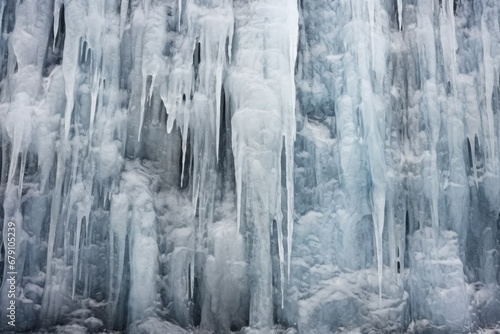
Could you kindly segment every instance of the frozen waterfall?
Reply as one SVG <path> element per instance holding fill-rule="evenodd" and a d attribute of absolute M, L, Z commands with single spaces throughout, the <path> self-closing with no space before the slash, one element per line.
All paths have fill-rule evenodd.
<path fill-rule="evenodd" d="M 50 333 L 301 333 L 467 333 L 500 330 L 500 0 L 0 0 L 0 224 L 0 332 Z"/>

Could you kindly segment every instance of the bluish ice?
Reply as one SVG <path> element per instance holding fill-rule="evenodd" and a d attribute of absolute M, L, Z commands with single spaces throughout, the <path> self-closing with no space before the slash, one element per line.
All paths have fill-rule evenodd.
<path fill-rule="evenodd" d="M 500 2 L 493 0 L 0 0 L 0 216 L 3 228 L 0 261 L 0 332 L 78 333 L 121 332 L 136 333 L 471 333 L 493 333 L 500 323 Z M 9 325 L 6 311 L 11 299 L 8 295 L 7 230 L 9 221 L 16 224 L 16 327 Z"/>

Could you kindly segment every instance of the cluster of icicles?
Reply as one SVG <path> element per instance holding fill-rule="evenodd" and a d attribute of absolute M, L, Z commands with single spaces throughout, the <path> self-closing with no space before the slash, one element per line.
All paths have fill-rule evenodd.
<path fill-rule="evenodd" d="M 56 317 L 63 298 L 59 288 L 67 278 L 72 276 L 71 295 L 74 299 L 78 280 L 88 283 L 91 279 L 80 258 L 80 247 L 92 241 L 91 212 L 101 207 L 115 206 L 124 199 L 113 194 L 118 191 L 125 158 L 139 152 L 143 134 L 145 114 L 152 112 L 153 124 L 166 120 L 166 132 L 179 129 L 182 137 L 182 173 L 180 183 L 184 184 L 186 159 L 191 159 L 192 204 L 202 212 L 213 203 L 214 185 L 209 176 L 218 167 L 221 105 L 227 105 L 232 114 L 232 137 L 237 195 L 237 224 L 246 219 L 241 207 L 260 206 L 264 197 L 268 203 L 249 222 L 271 231 L 269 217 L 273 217 L 277 223 L 282 290 L 286 263 L 289 275 L 293 228 L 293 145 L 295 138 L 295 88 L 294 75 L 298 38 L 298 11 L 296 1 L 282 0 L 270 5 L 263 2 L 236 5 L 229 0 L 163 2 L 125 0 L 115 1 L 27 0 L 13 4 L 2 0 L 1 9 L 15 16 L 15 23 L 1 47 L 8 50 L 7 72 L 2 81 L 2 115 L 3 122 L 2 183 L 6 185 L 5 220 L 19 220 L 18 229 L 23 229 L 21 210 L 24 169 L 28 162 L 30 151 L 37 155 L 40 180 L 39 194 L 52 194 L 47 245 L 47 266 L 40 318 L 50 323 Z M 127 224 L 111 217 L 110 238 L 117 256 L 111 260 L 110 288 L 119 286 L 122 276 L 127 238 Z M 281 197 L 281 158 L 283 149 L 286 156 L 287 247 L 285 253 Z M 252 30 L 252 25 L 276 33 L 268 46 Z M 271 150 L 268 161 L 262 161 L 260 169 L 250 157 L 261 149 Z M 203 227 L 210 223 L 210 217 L 200 215 L 197 241 L 203 239 Z M 233 11 L 238 5 L 249 21 L 241 24 L 237 33 L 238 19 Z M 72 275 L 61 274 L 66 263 L 72 263 Z M 64 248 L 62 256 L 55 251 L 62 237 Z M 273 16 L 284 9 L 285 13 L 276 25 Z M 111 304 L 116 305 L 119 293 L 114 293 Z M 270 57 L 276 57 L 276 63 L 265 64 Z M 257 284 L 272 286 L 270 279 Z M 190 140 L 191 156 L 186 156 Z M 9 24 L 3 22 L 2 27 L 9 30 Z M 273 191 L 266 189 L 271 183 Z"/>

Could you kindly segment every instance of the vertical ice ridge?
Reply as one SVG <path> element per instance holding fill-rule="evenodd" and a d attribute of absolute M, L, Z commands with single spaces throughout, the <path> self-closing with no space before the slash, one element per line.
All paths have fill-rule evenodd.
<path fill-rule="evenodd" d="M 62 146 L 63 151 L 58 155 L 56 170 L 56 178 L 54 188 L 54 194 L 51 205 L 50 212 L 49 234 L 47 244 L 47 264 L 45 285 L 46 289 L 50 287 L 53 282 L 52 272 L 54 265 L 53 259 L 55 238 L 56 238 L 56 229 L 58 225 L 59 213 L 61 201 L 61 190 L 63 183 L 63 174 L 66 155 L 65 153 L 66 149 L 65 145 Z M 52 315 L 50 308 L 51 300 L 50 291 L 46 291 L 43 296 L 41 307 L 40 318 L 45 326 L 52 320 L 47 316 Z M 53 307 L 57 309 L 57 305 Z"/>
<path fill-rule="evenodd" d="M 178 20 L 177 24 L 177 28 L 180 32 L 181 25 L 182 11 L 183 7 L 182 6 L 182 1 L 184 0 L 178 0 L 178 6 L 177 10 L 178 12 L 178 16 L 177 20 Z"/>
<path fill-rule="evenodd" d="M 284 306 L 284 299 L 285 301 L 284 288 L 285 284 L 284 279 L 285 278 L 284 271 L 284 258 L 285 260 L 283 233 L 283 215 L 281 209 L 282 200 L 281 196 L 281 192 L 278 192 L 276 202 L 276 209 L 275 207 L 276 213 L 275 220 L 277 229 L 278 249 L 279 262 L 280 280 L 281 307 L 283 310 Z M 277 184 L 275 185 L 278 189 L 281 188 L 281 168 L 278 172 Z"/>
<path fill-rule="evenodd" d="M 215 79 L 215 112 L 216 118 L 215 122 L 216 126 L 215 132 L 216 138 L 216 143 L 215 148 L 216 152 L 216 156 L 217 162 L 219 159 L 219 152 L 220 132 L 221 98 L 222 81 L 223 69 L 223 61 L 225 57 L 224 51 L 225 47 L 225 40 L 220 39 L 219 42 L 217 54 Z"/>
<path fill-rule="evenodd" d="M 3 27 L 3 17 L 6 5 L 6 4 L 5 0 L 2 0 L 0 3 L 0 27 Z"/>
<path fill-rule="evenodd" d="M 55 0 L 54 3 L 54 12 L 53 17 L 54 15 L 53 24 L 53 34 L 54 32 L 53 38 L 54 42 L 53 43 L 53 48 L 55 49 L 56 42 L 57 38 L 57 35 L 59 31 L 59 25 L 61 10 L 63 4 L 63 0 Z"/>
<path fill-rule="evenodd" d="M 371 1 L 368 1 L 367 4 L 369 23 L 371 45 L 372 67 L 374 70 L 375 68 L 375 49 L 376 47 L 374 41 L 375 18 L 376 2 L 376 1 L 375 0 Z"/>
<path fill-rule="evenodd" d="M 494 73 L 495 75 L 493 60 L 491 56 L 491 51 L 492 45 L 491 40 L 490 29 L 487 24 L 487 16 L 490 11 L 488 2 L 483 0 L 482 2 L 483 10 L 481 17 L 481 22 L 480 26 L 481 30 L 481 37 L 483 48 L 484 83 L 486 110 L 486 125 L 487 129 L 486 138 L 486 144 L 489 150 L 486 167 L 490 173 L 494 173 L 496 170 L 496 165 L 494 125 L 492 105 L 492 99 L 494 83 Z"/>
<path fill-rule="evenodd" d="M 357 41 L 351 52 L 357 61 L 357 71 L 359 86 L 359 108 L 361 112 L 360 125 L 363 140 L 366 148 L 369 172 L 371 179 L 371 185 L 369 192 L 372 209 L 372 216 L 374 227 L 374 237 L 378 280 L 379 302 L 381 308 L 382 298 L 383 266 L 383 233 L 385 220 L 386 192 L 386 182 L 385 139 L 386 131 L 385 127 L 387 106 L 384 95 L 384 80 L 387 70 L 384 60 L 387 56 L 388 50 L 388 43 L 382 31 L 388 28 L 388 23 L 380 13 L 386 9 L 377 1 L 369 1 L 366 14 L 361 2 L 354 8 L 355 12 L 353 24 L 357 24 Z M 368 47 L 370 51 L 370 56 L 366 55 L 362 49 Z M 368 25 L 364 25 L 363 18 L 367 15 Z M 372 73 L 376 76 L 372 80 Z"/>
<path fill-rule="evenodd" d="M 152 195 L 149 189 L 149 181 L 146 176 L 139 170 L 132 170 L 124 175 L 123 184 L 123 189 L 129 197 L 130 205 L 130 231 L 129 240 L 130 274 L 131 279 L 130 288 L 130 300 L 135 302 L 129 304 L 130 320 L 133 321 L 141 319 L 151 313 L 152 313 L 157 297 L 155 278 L 158 272 L 158 257 L 159 253 L 157 241 L 157 229 L 156 217 Z M 151 282 L 145 286 L 144 282 Z"/>
<path fill-rule="evenodd" d="M 65 84 L 66 105 L 64 115 L 64 138 L 67 142 L 69 136 L 74 106 L 75 84 L 77 77 L 77 69 L 79 58 L 79 46 L 82 36 L 86 31 L 83 18 L 81 13 L 86 11 L 85 6 L 81 3 L 71 1 L 65 2 L 65 22 L 72 22 L 72 24 L 67 26 L 64 45 L 62 69 L 66 85 Z"/>
<path fill-rule="evenodd" d="M 93 68 L 92 74 L 92 78 L 91 99 L 91 107 L 89 129 L 89 136 L 90 140 L 92 140 L 93 134 L 96 111 L 98 108 L 97 104 L 98 102 L 98 97 L 100 81 L 100 72 L 96 73 L 96 72 Z"/>
<path fill-rule="evenodd" d="M 145 14 L 146 22 L 142 38 L 141 59 L 142 91 L 140 102 L 140 110 L 138 134 L 137 142 L 140 142 L 143 128 L 146 109 L 150 110 L 150 106 L 145 105 L 151 103 L 157 77 L 159 74 L 163 80 L 165 64 L 165 60 L 162 54 L 162 49 L 164 45 L 166 36 L 165 32 L 167 29 L 166 23 L 167 9 L 165 4 L 155 4 L 153 10 L 149 11 L 151 4 L 145 4 Z"/>
<path fill-rule="evenodd" d="M 7 21 L 2 20 L 2 35 L 7 33 L 5 24 L 14 19 L 17 23 L 10 32 L 7 41 L 2 38 L 2 47 L 8 42 L 8 54 L 2 67 L 7 67 L 9 85 L 2 84 L 2 102 L 9 102 L 3 105 L 0 118 L 2 145 L 9 145 L 9 157 L 6 149 L 2 149 L 2 183 L 0 187 L 5 193 L 1 195 L 3 201 L 2 220 L 2 229 L 0 246 L 5 252 L 2 261 L 3 271 L 0 295 L 0 306 L 5 310 L 13 301 L 8 295 L 11 288 L 6 279 L 8 272 L 17 271 L 15 286 L 20 295 L 21 287 L 21 279 L 27 271 L 24 267 L 24 256 L 20 251 L 26 244 L 27 231 L 25 225 L 25 216 L 23 212 L 23 193 L 26 193 L 25 174 L 27 170 L 28 152 L 33 141 L 34 115 L 43 83 L 42 74 L 41 53 L 37 50 L 43 50 L 48 43 L 52 16 L 52 1 L 44 0 L 39 2 L 31 0 L 16 4 L 15 11 L 5 12 L 7 3 L 2 2 L 2 15 Z M 9 238 L 9 222 L 15 222 L 15 233 L 14 254 L 9 254 L 7 249 Z M 7 265 L 8 255 L 15 255 L 17 262 L 14 269 Z M 4 317 L 0 322 L 0 327 L 6 322 Z M 33 17 L 32 13 L 38 14 Z"/>
<path fill-rule="evenodd" d="M 290 279 L 291 267 L 291 257 L 292 251 L 294 216 L 293 197 L 293 157 L 292 155 L 294 151 L 293 146 L 294 140 L 290 138 L 287 138 L 286 148 L 285 148 L 287 156 L 286 167 L 286 180 L 287 202 L 287 271 L 288 279 Z"/>
<path fill-rule="evenodd" d="M 429 130 L 430 150 L 430 155 L 429 159 L 430 167 L 430 175 L 429 182 L 431 202 L 431 220 L 435 236 L 435 240 L 437 240 L 439 236 L 438 198 L 439 194 L 439 179 L 437 163 L 437 147 L 439 139 L 439 134 L 441 123 L 439 112 L 438 99 L 438 92 L 434 77 L 426 82 L 424 87 L 425 99 L 421 106 L 423 112 L 423 116 Z"/>
<path fill-rule="evenodd" d="M 401 32 L 403 25 L 403 1 L 401 0 L 397 0 L 398 14 L 398 21 L 399 29 Z"/>
<path fill-rule="evenodd" d="M 140 103 L 141 105 L 140 114 L 139 118 L 140 117 L 138 133 L 137 141 L 140 142 L 141 140 L 141 136 L 142 130 L 144 123 L 144 117 L 146 106 L 145 107 L 146 102 L 147 86 L 148 77 L 143 74 L 142 85 L 142 90 Z"/>
<path fill-rule="evenodd" d="M 239 143 L 239 138 L 237 132 L 233 130 L 232 135 L 232 149 L 234 153 L 235 163 L 236 194 L 237 206 L 237 230 L 239 233 L 241 228 L 242 210 L 242 198 L 243 190 L 242 192 L 243 182 L 243 165 L 242 167 L 243 156 L 242 158 L 243 153 Z"/>
<path fill-rule="evenodd" d="M 293 195 L 294 193 L 293 169 L 294 161 L 294 145 L 296 134 L 296 121 L 295 117 L 296 109 L 295 65 L 297 57 L 298 45 L 298 35 L 299 15 L 296 0 L 287 0 L 287 21 L 290 39 L 289 46 L 289 60 L 290 91 L 288 92 L 290 101 L 290 110 L 284 110 L 285 126 L 284 132 L 285 140 L 286 168 L 287 213 L 287 269 L 288 279 L 290 279 L 291 264 L 292 244 L 293 239 L 294 209 L 293 205 L 294 199 Z"/>
<path fill-rule="evenodd" d="M 76 216 L 76 222 L 77 222 L 73 245 L 74 245 L 72 268 L 73 266 L 72 298 L 75 298 L 76 285 L 78 272 L 82 273 L 81 272 L 80 249 L 80 243 L 82 243 L 81 237 L 82 223 L 85 219 L 85 225 L 87 228 L 89 220 L 91 208 L 91 204 L 88 197 L 84 196 L 78 203 L 72 203 L 76 208 L 77 213 Z M 81 193 L 84 193 L 84 189 L 81 189 Z M 86 187 L 83 184 L 82 187 Z M 72 207 L 71 203 L 70 206 Z"/>
<path fill-rule="evenodd" d="M 125 26 L 127 19 L 127 15 L 128 11 L 129 3 L 130 0 L 121 0 L 120 5 L 120 29 L 119 27 L 120 35 L 120 41 L 123 37 Z"/>

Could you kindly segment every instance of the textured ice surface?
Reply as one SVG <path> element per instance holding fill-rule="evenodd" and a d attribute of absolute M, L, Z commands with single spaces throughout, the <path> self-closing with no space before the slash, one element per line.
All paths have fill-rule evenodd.
<path fill-rule="evenodd" d="M 49 0 L 0 0 L 0 148 L 1 253 L 0 330 L 72 333 L 127 331 L 131 333 L 356 333 L 397 332 L 434 333 L 487 332 L 500 325 L 500 2 L 494 0 Z M 3 312 L 9 304 L 5 250 L 7 222 L 16 222 L 17 326 L 11 329 Z"/>

